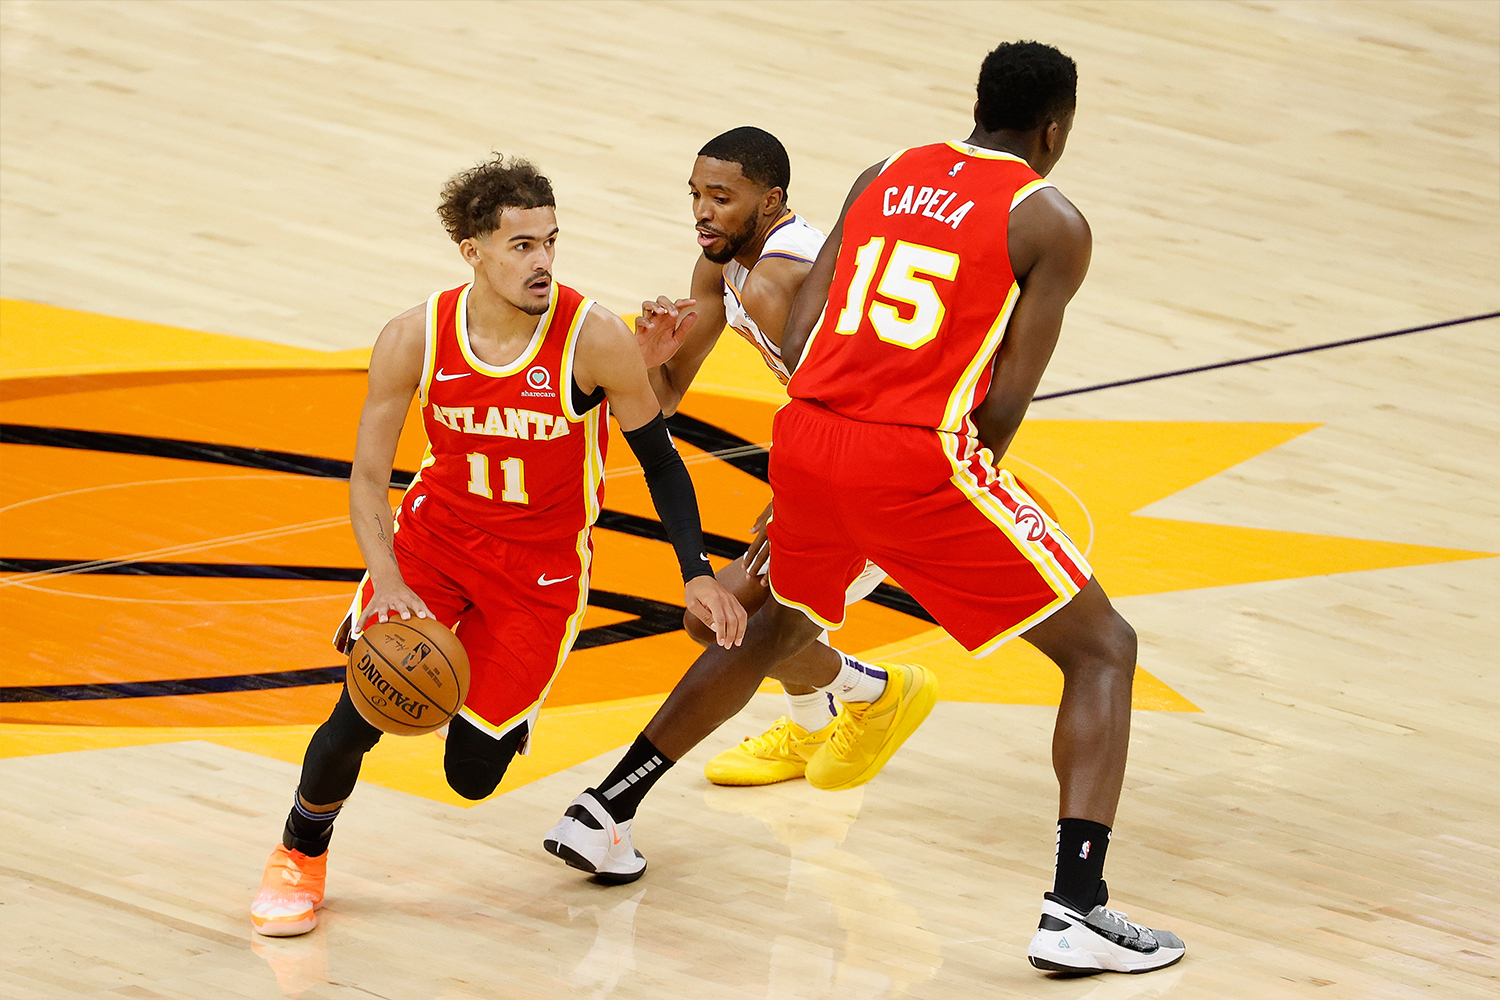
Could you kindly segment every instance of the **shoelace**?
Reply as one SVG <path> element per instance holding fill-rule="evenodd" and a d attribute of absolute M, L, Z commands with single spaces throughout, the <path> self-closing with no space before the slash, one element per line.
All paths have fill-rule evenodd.
<path fill-rule="evenodd" d="M 831 752 L 837 757 L 847 756 L 856 742 L 863 737 L 865 729 L 865 715 L 869 708 L 859 709 L 845 703 L 838 722 L 830 736 L 828 742 Z"/>
<path fill-rule="evenodd" d="M 779 753 L 784 756 L 790 754 L 791 727 L 789 718 L 781 717 L 771 728 L 761 735 L 744 740 L 740 746 L 743 751 L 754 756 L 764 756 L 769 752 Z"/>
<path fill-rule="evenodd" d="M 1133 931 L 1136 938 L 1148 943 L 1155 943 L 1155 936 L 1149 928 L 1129 921 L 1125 912 L 1115 910 L 1105 907 L 1101 907 L 1099 916 L 1111 925 L 1111 929 L 1122 935 L 1127 935 Z"/>

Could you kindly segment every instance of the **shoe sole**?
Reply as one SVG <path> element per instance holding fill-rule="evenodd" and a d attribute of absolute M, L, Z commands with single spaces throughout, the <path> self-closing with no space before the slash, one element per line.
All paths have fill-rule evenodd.
<path fill-rule="evenodd" d="M 639 871 L 632 873 L 619 873 L 601 872 L 586 858 L 568 846 L 547 838 L 544 842 L 544 849 L 571 867 L 591 874 L 594 882 L 605 885 L 619 885 L 628 884 L 637 880 L 643 876 L 647 866 L 644 863 Z"/>
<path fill-rule="evenodd" d="M 1028 955 L 1028 961 L 1034 967 L 1043 971 L 1077 977 L 1095 975 L 1111 972 L 1119 974 L 1137 975 L 1167 968 L 1181 961 L 1186 956 L 1184 951 L 1172 959 L 1159 965 L 1136 969 L 1119 970 L 1100 968 L 1083 968 L 1064 965 L 1034 956 Z"/>
<path fill-rule="evenodd" d="M 305 919 L 294 921 L 269 921 L 262 923 L 252 916 L 252 925 L 257 934 L 268 937 L 294 937 L 308 933 L 316 927 L 317 921 L 317 915 L 315 911 Z"/>
<path fill-rule="evenodd" d="M 854 778 L 830 785 L 820 784 L 808 777 L 809 783 L 822 790 L 834 791 L 851 789 L 868 782 L 876 776 L 900 747 L 928 716 L 935 705 L 937 690 L 935 673 L 924 667 L 913 666 L 923 681 L 916 694 L 902 709 L 898 704 L 898 717 L 892 728 L 890 736 L 868 766 Z"/>
<path fill-rule="evenodd" d="M 706 769 L 705 776 L 712 784 L 723 787 L 759 787 L 804 778 L 805 770 L 801 773 L 788 774 L 782 777 L 758 778 L 754 776 L 734 777 L 709 773 Z"/>

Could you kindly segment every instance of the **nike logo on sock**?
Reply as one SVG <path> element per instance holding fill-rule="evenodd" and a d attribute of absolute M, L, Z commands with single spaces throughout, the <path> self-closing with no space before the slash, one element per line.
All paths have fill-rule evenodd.
<path fill-rule="evenodd" d="M 473 373 L 465 373 L 445 374 L 440 368 L 434 376 L 437 381 L 447 381 L 466 377 Z"/>

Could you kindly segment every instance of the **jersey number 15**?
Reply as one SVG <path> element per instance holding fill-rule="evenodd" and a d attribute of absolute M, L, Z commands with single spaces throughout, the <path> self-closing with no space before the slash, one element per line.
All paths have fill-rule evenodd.
<path fill-rule="evenodd" d="M 885 249 L 886 238 L 874 237 L 860 247 L 855 256 L 856 270 L 850 284 L 846 302 L 837 319 L 835 332 L 848 335 L 857 332 L 866 313 L 879 340 L 914 350 L 935 338 L 945 315 L 945 307 L 932 281 L 918 275 L 953 281 L 958 270 L 959 258 L 956 254 L 922 245 L 897 241 L 876 285 L 877 292 L 886 298 L 912 306 L 914 311 L 910 319 L 902 319 L 896 308 L 883 302 L 866 303 L 876 270 Z"/>

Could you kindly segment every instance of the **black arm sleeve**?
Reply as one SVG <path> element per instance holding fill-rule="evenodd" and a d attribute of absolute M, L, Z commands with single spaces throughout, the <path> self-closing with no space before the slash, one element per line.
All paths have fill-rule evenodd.
<path fill-rule="evenodd" d="M 694 487 L 688 472 L 668 433 L 664 417 L 659 413 L 651 422 L 637 429 L 624 432 L 624 436 L 641 464 L 653 502 L 677 556 L 684 581 L 714 573 L 704 551 L 701 525 Z"/>

